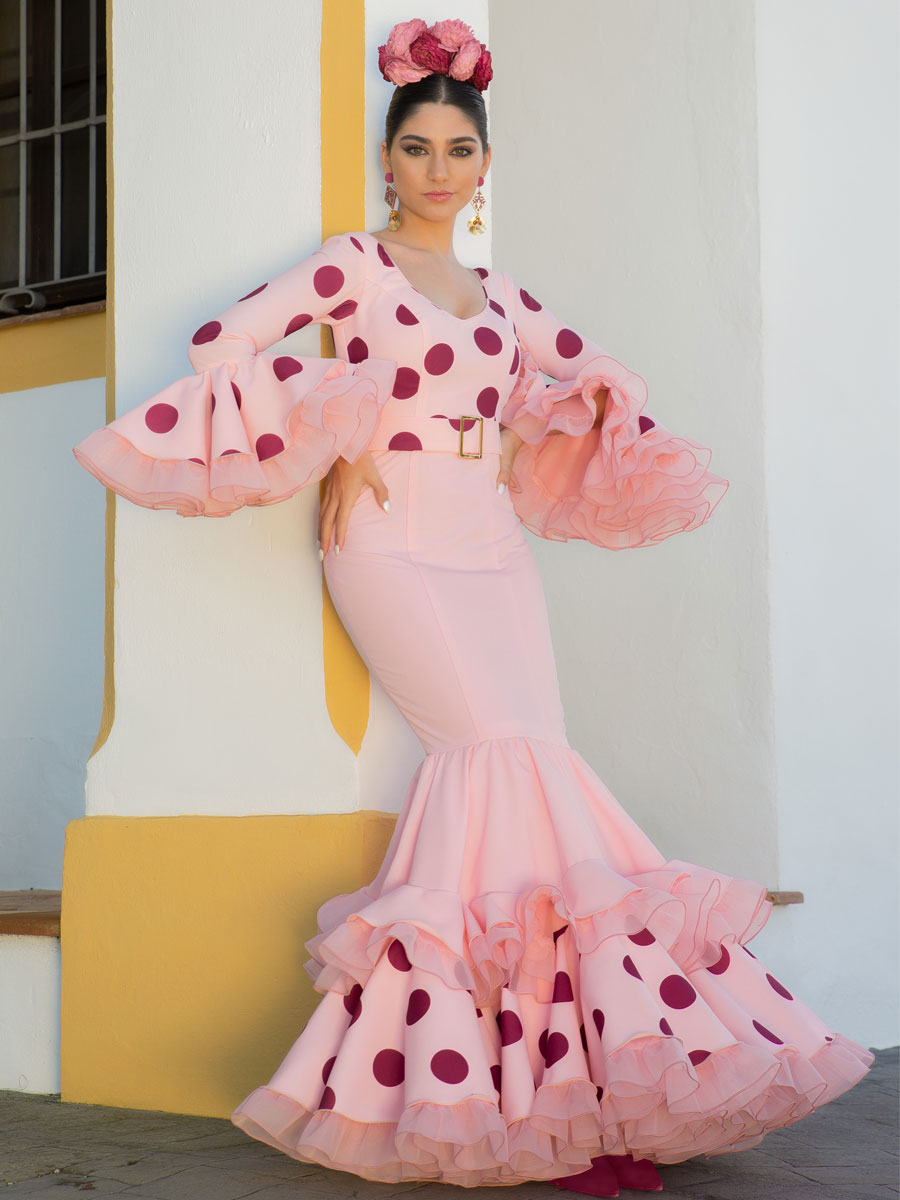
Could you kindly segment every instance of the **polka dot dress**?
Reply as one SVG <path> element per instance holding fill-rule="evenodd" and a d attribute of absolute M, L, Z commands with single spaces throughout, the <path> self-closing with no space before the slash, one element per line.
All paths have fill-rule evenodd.
<path fill-rule="evenodd" d="M 354 504 L 340 555 L 329 550 L 323 565 L 330 595 L 353 642 L 423 745 L 424 756 L 410 781 L 389 849 L 373 882 L 322 903 L 305 964 L 321 1001 L 270 1079 L 255 1086 L 230 1114 L 234 1125 L 291 1156 L 385 1182 L 435 1180 L 467 1187 L 551 1179 L 586 1169 L 595 1155 L 632 1153 L 662 1164 L 748 1148 L 854 1086 L 875 1059 L 869 1051 L 828 1026 L 747 947 L 771 914 L 764 884 L 662 854 L 567 739 L 542 584 L 524 529 L 557 541 L 578 538 L 611 550 L 649 545 L 705 523 L 729 484 L 708 470 L 710 451 L 667 430 L 646 412 L 645 382 L 501 272 L 478 268 L 483 305 L 460 317 L 418 293 L 377 238 L 361 231 L 331 237 L 311 257 L 252 289 L 193 335 L 188 351 L 194 371 L 80 442 L 75 457 L 102 481 L 138 504 L 208 517 L 282 500 L 325 474 L 339 455 L 352 462 L 367 448 L 390 492 L 390 514 L 365 487 Z M 265 349 L 314 321 L 333 327 L 335 360 Z M 501 424 L 522 437 L 509 490 L 496 492 Z M 609 389 L 602 426 L 592 396 Z"/>

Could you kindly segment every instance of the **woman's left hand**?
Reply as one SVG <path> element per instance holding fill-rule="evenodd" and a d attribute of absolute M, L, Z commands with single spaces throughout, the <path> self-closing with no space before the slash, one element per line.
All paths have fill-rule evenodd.
<path fill-rule="evenodd" d="M 508 485 L 514 458 L 523 441 L 513 429 L 502 425 L 500 429 L 501 453 L 500 470 L 497 477 L 497 489 L 502 494 Z"/>

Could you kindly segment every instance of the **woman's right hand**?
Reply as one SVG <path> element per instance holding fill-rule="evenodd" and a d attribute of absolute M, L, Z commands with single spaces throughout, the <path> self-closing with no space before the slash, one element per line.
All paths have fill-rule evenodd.
<path fill-rule="evenodd" d="M 364 451 L 352 464 L 342 457 L 337 458 L 326 476 L 325 492 L 321 502 L 318 526 L 319 556 L 321 561 L 328 550 L 334 532 L 335 549 L 338 554 L 344 542 L 351 511 L 363 486 L 371 486 L 378 503 L 389 513 L 388 490 L 376 466 L 371 451 Z"/>

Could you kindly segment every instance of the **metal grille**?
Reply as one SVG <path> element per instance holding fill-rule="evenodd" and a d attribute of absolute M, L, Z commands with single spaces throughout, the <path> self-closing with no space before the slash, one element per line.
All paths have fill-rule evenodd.
<path fill-rule="evenodd" d="M 106 24 L 103 0 L 0 0 L 0 318 L 106 298 Z"/>

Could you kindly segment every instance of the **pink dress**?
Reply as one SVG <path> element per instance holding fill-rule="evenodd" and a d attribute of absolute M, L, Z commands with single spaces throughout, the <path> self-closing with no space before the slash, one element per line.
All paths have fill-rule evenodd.
<path fill-rule="evenodd" d="M 501 271 L 479 268 L 486 304 L 478 315 L 460 320 L 416 291 L 373 235 L 361 231 L 329 237 L 315 253 L 243 297 L 195 333 L 188 352 L 195 371 L 82 440 L 73 453 L 99 480 L 138 504 L 220 517 L 245 504 L 273 504 L 323 477 L 339 454 L 351 461 L 369 447 L 390 492 L 388 515 L 365 486 L 354 505 L 343 550 L 323 562 L 330 594 L 355 645 L 422 742 L 425 755 L 412 778 L 383 864 L 371 884 L 323 902 L 305 965 L 323 999 L 273 1075 L 238 1103 L 230 1118 L 240 1129 L 294 1157 L 381 1181 L 434 1180 L 465 1186 L 548 1179 L 585 1170 L 597 1153 L 630 1153 L 662 1164 L 748 1148 L 838 1096 L 865 1076 L 875 1055 L 822 1021 L 747 948 L 773 908 L 764 884 L 661 854 L 567 739 L 541 581 L 522 525 L 548 539 L 580 538 L 610 550 L 649 545 L 705 523 L 729 484 L 708 470 L 711 451 L 662 427 L 645 412 L 645 381 L 556 317 Z M 262 351 L 310 321 L 333 326 L 337 358 L 331 360 Z M 524 437 L 508 492 L 496 492 L 500 422 Z M 596 386 L 610 388 L 603 428 L 594 430 Z"/>

